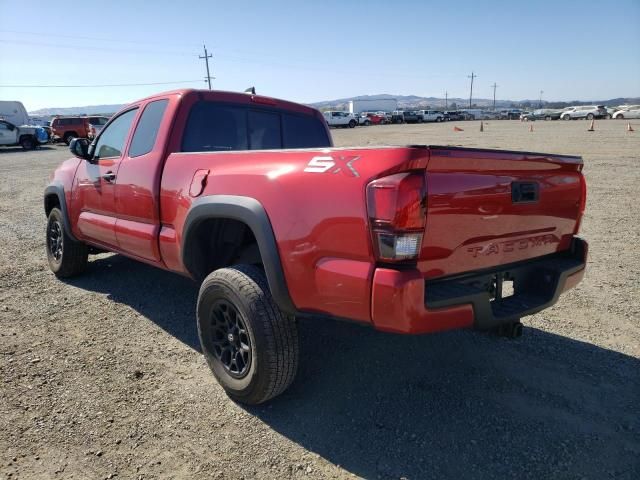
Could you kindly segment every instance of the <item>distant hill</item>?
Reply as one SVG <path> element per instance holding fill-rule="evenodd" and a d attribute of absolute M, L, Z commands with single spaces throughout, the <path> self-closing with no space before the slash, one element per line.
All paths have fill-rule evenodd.
<path fill-rule="evenodd" d="M 58 107 L 44 108 L 29 112 L 29 116 L 42 116 L 65 115 L 81 115 L 112 114 L 124 107 L 124 104 L 113 104 L 111 105 L 97 105 L 78 107 Z"/>

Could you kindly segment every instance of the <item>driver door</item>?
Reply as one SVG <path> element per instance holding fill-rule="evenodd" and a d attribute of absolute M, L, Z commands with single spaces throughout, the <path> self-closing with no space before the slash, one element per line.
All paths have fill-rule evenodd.
<path fill-rule="evenodd" d="M 103 130 L 94 143 L 93 156 L 92 161 L 83 161 L 77 169 L 74 188 L 74 200 L 73 204 L 78 206 L 77 219 L 77 227 L 84 239 L 108 246 L 118 247 L 115 231 L 116 216 L 115 195 L 115 187 L 119 165 L 124 155 L 129 141 L 131 128 L 137 113 L 137 107 L 120 114 L 110 122 Z"/>

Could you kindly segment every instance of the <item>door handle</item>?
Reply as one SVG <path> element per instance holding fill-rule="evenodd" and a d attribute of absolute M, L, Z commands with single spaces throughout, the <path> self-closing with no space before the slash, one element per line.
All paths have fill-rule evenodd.
<path fill-rule="evenodd" d="M 107 182 L 112 183 L 116 178 L 116 174 L 110 171 L 108 172 L 107 172 L 101 177 Z"/>

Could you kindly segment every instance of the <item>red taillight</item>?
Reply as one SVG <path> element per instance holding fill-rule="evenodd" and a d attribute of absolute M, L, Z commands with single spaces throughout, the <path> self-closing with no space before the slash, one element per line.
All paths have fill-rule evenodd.
<path fill-rule="evenodd" d="M 581 186 L 579 207 L 578 216 L 576 224 L 574 231 L 574 234 L 578 234 L 586 207 L 587 194 L 587 190 L 586 181 L 582 174 L 580 177 L 580 186 Z"/>
<path fill-rule="evenodd" d="M 372 232 L 375 253 L 378 259 L 385 261 L 401 261 L 414 260 L 418 257 L 426 220 L 426 185 L 424 172 L 405 172 L 375 180 L 367 185 L 367 206 Z"/>

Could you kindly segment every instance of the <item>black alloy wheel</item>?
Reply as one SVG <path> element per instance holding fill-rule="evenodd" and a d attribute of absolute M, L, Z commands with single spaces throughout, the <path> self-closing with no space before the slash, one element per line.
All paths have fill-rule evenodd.
<path fill-rule="evenodd" d="M 236 307 L 225 299 L 220 299 L 212 306 L 211 317 L 211 327 L 213 350 L 213 354 L 222 365 L 229 375 L 235 378 L 243 378 L 250 369 L 252 359 L 251 348 L 251 342 L 244 319 Z"/>
<path fill-rule="evenodd" d="M 47 234 L 48 246 L 49 252 L 51 256 L 56 262 L 60 262 L 62 258 L 63 252 L 63 234 L 62 225 L 60 221 L 55 220 L 48 225 L 48 236 Z"/>

